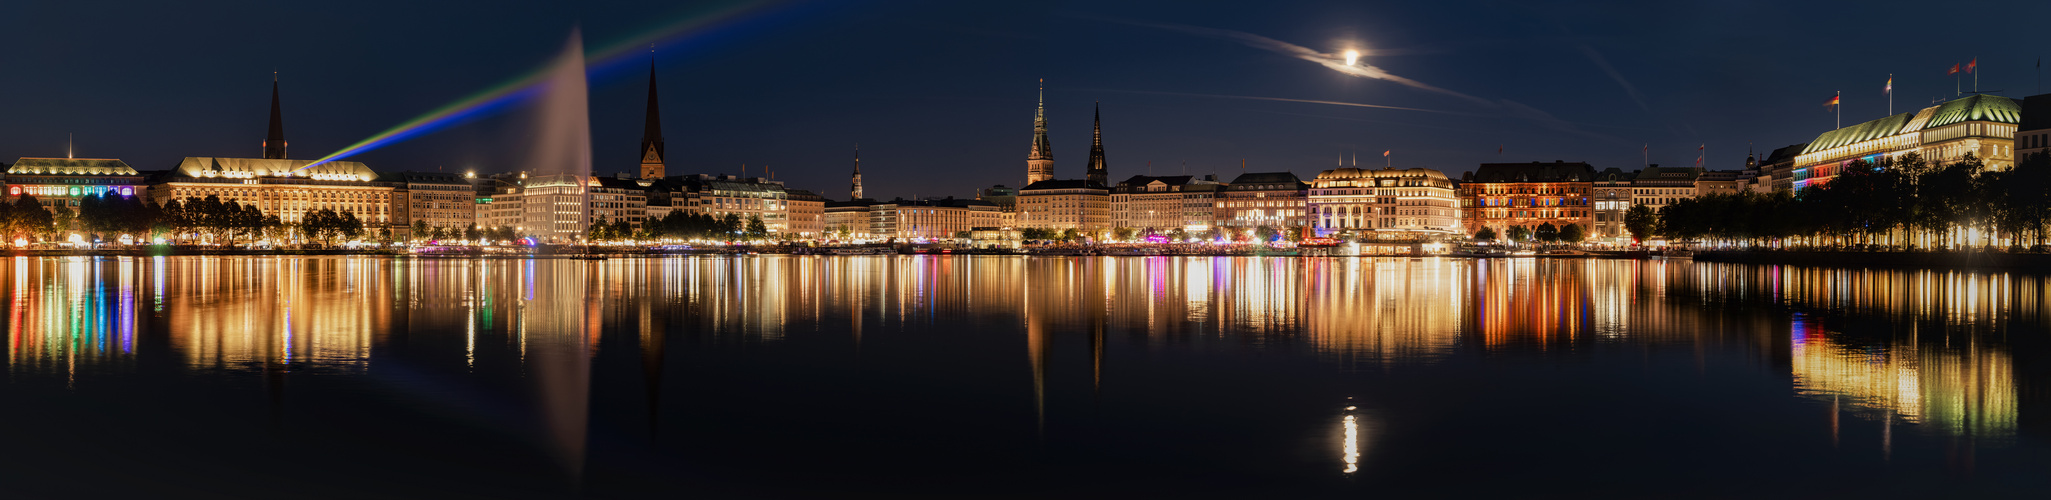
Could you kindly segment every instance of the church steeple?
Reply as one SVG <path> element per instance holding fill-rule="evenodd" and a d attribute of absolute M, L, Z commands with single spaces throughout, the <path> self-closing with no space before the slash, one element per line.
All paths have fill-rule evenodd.
<path fill-rule="evenodd" d="M 653 179 L 666 177 L 665 148 L 661 133 L 656 79 L 654 63 L 651 55 L 647 104 L 644 127 L 644 136 L 641 141 L 640 150 L 642 154 L 640 173 L 642 179 Z"/>
<path fill-rule="evenodd" d="M 1108 171 L 1106 165 L 1101 136 L 1101 107 L 1100 102 L 1093 114 L 1093 144 L 1086 173 L 1086 180 L 1089 183 L 1108 187 Z"/>
<path fill-rule="evenodd" d="M 852 177 L 851 194 L 851 200 L 859 200 L 864 198 L 860 166 L 859 151 L 859 144 L 856 144 L 854 158 L 855 163 L 854 170 Z"/>
<path fill-rule="evenodd" d="M 271 100 L 268 131 L 267 137 L 263 144 L 263 159 L 287 159 L 287 153 L 282 124 L 282 116 L 278 81 L 274 72 L 273 93 Z"/>
<path fill-rule="evenodd" d="M 1047 137 L 1047 127 L 1044 109 L 1044 80 L 1041 80 L 1039 103 L 1035 112 L 1033 144 L 1028 159 L 1028 177 L 1026 184 L 1053 179 L 1051 145 Z"/>

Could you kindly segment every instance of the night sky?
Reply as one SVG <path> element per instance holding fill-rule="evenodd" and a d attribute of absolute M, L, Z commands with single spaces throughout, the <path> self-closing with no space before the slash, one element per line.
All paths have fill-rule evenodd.
<path fill-rule="evenodd" d="M 258 157 L 273 70 L 281 75 L 291 157 L 315 159 L 417 116 L 538 70 L 579 26 L 589 51 L 659 32 L 656 54 L 670 173 L 760 173 L 765 164 L 789 185 L 844 199 L 853 144 L 860 142 L 869 197 L 971 195 L 974 188 L 1023 180 L 1037 79 L 1044 78 L 1057 172 L 1061 178 L 1081 178 L 1089 149 L 1091 103 L 1102 101 L 1108 162 L 1114 181 L 1137 174 L 1212 173 L 1289 170 L 1307 179 L 1357 150 L 1361 166 L 1381 166 L 1387 149 L 1395 166 L 1462 171 L 1493 161 L 1587 161 L 1598 167 L 1637 168 L 1649 143 L 1652 163 L 1689 165 L 1705 143 L 1710 168 L 1738 168 L 1746 152 L 1805 142 L 1834 126 L 1824 101 L 1843 90 L 1845 125 L 1886 115 L 1882 85 L 1894 73 L 1896 113 L 1954 95 L 1948 67 L 1978 57 L 1981 87 L 2012 98 L 2038 93 L 2037 62 L 2051 43 L 2025 33 L 2051 10 L 2045 1 L 2008 4 L 1732 1 L 1689 4 L 1648 2 L 1010 2 L 543 2 L 522 1 L 126 2 L 11 0 L 0 4 L 8 35 L 0 50 L 0 159 L 65 155 L 66 133 L 74 134 L 78 157 L 117 157 L 140 169 L 169 169 L 184 156 Z M 486 116 L 349 158 L 382 170 L 508 171 L 523 167 L 537 114 L 516 103 Z M 592 66 L 590 99 L 595 170 L 603 174 L 636 169 L 645 93 L 647 50 Z M 1416 84 L 1353 76 L 1286 54 L 1274 41 L 1330 54 L 1356 47 L 1367 63 Z M 1247 97 L 1394 106 L 1389 109 Z"/>

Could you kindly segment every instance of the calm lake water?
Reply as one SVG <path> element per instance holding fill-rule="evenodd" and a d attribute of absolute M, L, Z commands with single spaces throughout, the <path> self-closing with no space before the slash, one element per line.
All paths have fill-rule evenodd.
<path fill-rule="evenodd" d="M 1452 496 L 1799 497 L 1894 496 L 2043 497 L 2051 488 L 2051 282 L 2035 274 L 1842 270 L 1619 260 L 935 256 L 753 256 L 607 260 L 411 260 L 365 257 L 14 258 L 0 263 L 7 370 L 0 394 L 0 497 L 631 497 L 683 493 L 712 497 L 895 495 L 964 496 L 1448 497 Z"/>

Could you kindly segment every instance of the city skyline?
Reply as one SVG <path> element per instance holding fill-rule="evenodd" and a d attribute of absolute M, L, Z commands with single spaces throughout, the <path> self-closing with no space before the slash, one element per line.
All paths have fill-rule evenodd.
<path fill-rule="evenodd" d="M 292 157 L 316 158 L 493 83 L 530 71 L 560 44 L 574 18 L 594 47 L 680 19 L 686 28 L 656 35 L 653 57 L 669 106 L 668 171 L 736 174 L 768 167 L 794 186 L 828 194 L 844 192 L 854 143 L 866 143 L 868 197 L 965 196 L 977 186 L 1017 185 L 1034 79 L 1045 78 L 1050 141 L 1070 152 L 1056 178 L 1079 177 L 1092 103 L 1102 101 L 1116 158 L 1109 179 L 1176 173 L 1232 175 L 1243 159 L 1249 171 L 1292 171 L 1306 179 L 1352 151 L 1393 150 L 1392 164 L 1460 173 L 1484 162 L 1585 161 L 1602 168 L 1636 168 L 1646 145 L 1652 164 L 1689 165 L 1705 149 L 1707 168 L 1736 168 L 1749 145 L 1760 154 L 1832 128 L 1821 102 L 1842 91 L 1847 124 L 1884 116 L 1891 73 L 1896 112 L 1949 96 L 1944 70 L 1975 60 L 1981 89 L 2001 89 L 2004 96 L 2034 93 L 2034 50 L 1986 40 L 1913 46 L 1912 49 L 1853 47 L 1813 36 L 1783 54 L 1839 53 L 1825 67 L 1784 72 L 1771 52 L 1745 56 L 1727 49 L 1765 42 L 1733 42 L 1731 34 L 1768 29 L 1737 21 L 1715 24 L 1755 7 L 1704 8 L 1677 32 L 1704 39 L 1680 44 L 1682 58 L 1716 53 L 1701 67 L 1724 71 L 1725 86 L 1749 89 L 1766 75 L 1792 81 L 1749 98 L 1714 98 L 1732 90 L 1675 84 L 1637 49 L 1613 47 L 1613 37 L 1572 37 L 1583 21 L 1553 21 L 1551 33 L 1501 14 L 1445 16 L 1401 6 L 1367 10 L 1312 4 L 1224 19 L 1218 9 L 1197 7 L 1167 17 L 1137 6 L 1080 12 L 1065 7 L 887 38 L 859 22 L 810 31 L 833 16 L 906 16 L 879 24 L 898 28 L 977 15 L 961 8 L 919 10 L 896 4 L 868 10 L 816 4 L 750 2 L 668 10 L 626 3 L 512 8 L 405 46 L 367 44 L 349 50 L 308 38 L 194 55 L 152 53 L 104 41 L 52 46 L 47 40 L 16 46 L 25 71 L 69 76 L 81 68 L 217 65 L 213 59 L 236 59 L 201 85 L 158 78 L 81 82 L 73 76 L 13 81 L 16 115 L 35 118 L 0 123 L 0 157 L 60 157 L 69 142 L 81 157 L 122 158 L 142 170 L 170 169 L 183 156 L 257 157 L 264 109 L 264 77 L 275 71 L 284 86 L 286 118 L 294 123 Z M 526 123 L 519 106 L 348 158 L 384 171 L 515 170 L 513 138 Z M 634 171 L 647 55 L 595 62 L 591 69 L 594 174 Z M 1374 47 L 1362 57 L 1387 71 L 1446 92 L 1369 78 L 1352 78 L 1256 47 L 1217 38 L 1242 33 L 1322 51 Z M 1551 101 L 1530 100 L 1489 84 L 1518 65 L 1498 65 L 1505 40 L 1521 38 L 1543 47 L 1512 50 L 1560 66 L 1514 88 L 1560 94 Z M 844 78 L 779 78 L 782 67 L 764 52 L 803 43 L 848 40 L 809 48 L 829 57 L 793 56 Z M 852 53 L 874 44 L 911 44 L 906 38 L 956 41 L 985 55 L 957 59 L 905 50 Z M 1352 17 L 1345 22 L 1363 34 L 1304 24 L 1313 6 Z M 145 9 L 108 14 L 116 31 L 147 34 Z M 1189 78 L 1191 57 L 1251 73 Z M 1368 23 L 1473 24 L 1430 35 Z M 1443 113 L 1220 97 L 1217 95 L 1410 107 Z M 1130 42 L 1081 46 L 1048 33 L 1083 33 Z M 69 7 L 38 4 L 0 8 L 24 14 L 66 14 Z M 281 12 L 226 13 L 208 9 L 182 15 L 262 16 L 304 13 L 282 8 Z M 394 20 L 327 13 L 372 28 Z M 1604 14 L 1604 20 L 1657 18 L 1662 12 Z M 1853 25 L 1886 9 L 1835 14 Z M 967 65 L 942 71 L 928 66 L 937 58 Z M 326 69 L 350 60 L 360 68 L 338 75 Z M 1047 24 L 1038 31 L 1009 31 L 1036 19 Z M 1504 38 L 1462 38 L 1489 27 Z M 1173 47 L 1157 61 L 1137 53 Z M 1870 79 L 1844 67 L 1871 65 Z M 933 35 L 993 28 L 977 35 Z M 1691 110 L 1714 101 L 1715 114 Z M 427 8 L 423 18 L 454 14 Z"/>

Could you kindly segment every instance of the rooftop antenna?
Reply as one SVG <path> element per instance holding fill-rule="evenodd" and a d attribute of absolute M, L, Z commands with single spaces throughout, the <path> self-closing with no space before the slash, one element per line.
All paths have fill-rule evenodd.
<path fill-rule="evenodd" d="M 73 134 L 67 132 L 67 159 L 75 159 L 74 149 Z"/>

